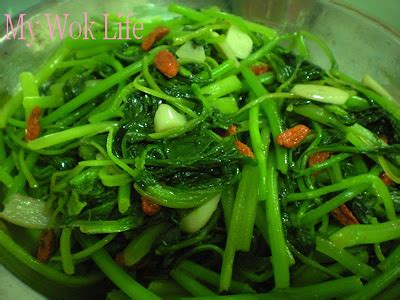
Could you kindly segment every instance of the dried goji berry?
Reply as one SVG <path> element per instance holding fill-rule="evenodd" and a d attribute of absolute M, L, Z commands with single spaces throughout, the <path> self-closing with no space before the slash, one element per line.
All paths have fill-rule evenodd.
<path fill-rule="evenodd" d="M 269 66 L 265 64 L 257 64 L 251 67 L 252 72 L 256 75 L 260 75 L 267 72 L 268 70 L 269 72 Z"/>
<path fill-rule="evenodd" d="M 384 184 L 388 186 L 393 184 L 393 180 L 384 172 L 382 174 L 381 172 L 380 178 L 384 183 Z"/>
<path fill-rule="evenodd" d="M 42 262 L 45 263 L 49 261 L 54 251 L 55 247 L 55 235 L 53 230 L 49 229 L 50 230 L 44 230 L 41 234 L 41 236 L 38 249 L 37 250 L 37 259 Z"/>
<path fill-rule="evenodd" d="M 277 140 L 278 144 L 286 148 L 293 148 L 297 146 L 307 137 L 311 130 L 306 126 L 301 124 L 300 125 L 296 125 L 296 126 L 286 130 L 277 137 Z"/>
<path fill-rule="evenodd" d="M 141 204 L 142 210 L 145 214 L 149 216 L 153 216 L 157 214 L 160 211 L 161 207 L 161 206 L 155 203 L 149 198 L 145 196 L 142 196 L 141 199 Z"/>
<path fill-rule="evenodd" d="M 162 51 L 158 52 L 154 60 L 155 65 L 158 70 L 168 78 L 172 78 L 176 76 L 178 72 L 179 68 L 179 65 L 176 58 L 172 53 L 167 50 L 160 50 Z"/>
<path fill-rule="evenodd" d="M 327 160 L 331 155 L 331 153 L 329 152 L 319 152 L 314 154 L 309 157 L 308 162 L 309 167 L 313 166 L 314 165 L 319 164 Z"/>
<path fill-rule="evenodd" d="M 153 46 L 153 45 L 164 37 L 170 32 L 169 28 L 165 27 L 157 27 L 145 37 L 144 38 L 142 42 L 141 47 L 143 51 L 149 51 Z"/>
<path fill-rule="evenodd" d="M 226 135 L 227 136 L 231 136 L 236 134 L 237 132 L 237 126 L 234 124 L 232 124 L 228 129 Z"/>
<path fill-rule="evenodd" d="M 237 150 L 244 155 L 250 158 L 254 158 L 255 157 L 253 152 L 249 146 L 242 142 L 238 140 L 236 140 L 235 143 Z"/>
<path fill-rule="evenodd" d="M 27 141 L 31 141 L 39 137 L 41 130 L 40 124 L 39 122 L 41 114 L 41 110 L 40 107 L 36 106 L 37 107 L 34 107 L 26 122 L 25 136 L 25 140 Z"/>
<path fill-rule="evenodd" d="M 342 205 L 332 211 L 332 214 L 335 219 L 341 224 L 347 226 L 345 225 L 359 224 L 358 220 L 356 218 L 353 214 L 351 210 L 344 204 L 342 204 Z"/>

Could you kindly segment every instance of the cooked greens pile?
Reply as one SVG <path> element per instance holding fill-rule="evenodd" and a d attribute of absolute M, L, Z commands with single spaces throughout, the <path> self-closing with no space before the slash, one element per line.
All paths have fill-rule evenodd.
<path fill-rule="evenodd" d="M 52 298 L 107 297 L 111 299 L 179 299 L 193 297 L 239 299 L 279 299 L 340 298 L 365 299 L 375 297 L 400 298 L 400 105 L 368 75 L 359 82 L 342 73 L 328 47 L 322 40 L 308 32 L 278 34 L 272 29 L 213 8 L 198 10 L 172 4 L 170 11 L 180 16 L 145 23 L 143 41 L 67 40 L 36 75 L 25 72 L 20 75 L 21 90 L 0 109 L 0 188 L 1 195 L 0 258 L 3 264 L 39 291 Z M 328 71 L 310 62 L 308 42 L 315 43 L 329 59 L 331 66 Z M 103 24 L 96 24 L 99 35 Z"/>

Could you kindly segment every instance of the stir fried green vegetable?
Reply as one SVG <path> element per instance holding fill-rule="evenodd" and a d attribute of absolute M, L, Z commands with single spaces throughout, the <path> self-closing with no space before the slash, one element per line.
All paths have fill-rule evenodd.
<path fill-rule="evenodd" d="M 200 10 L 172 5 L 169 10 L 179 16 L 169 20 L 149 22 L 144 25 L 147 35 L 143 41 L 121 41 L 114 43 L 68 40 L 37 74 L 21 73 L 21 89 L 0 111 L 0 200 L 0 260 L 9 268 L 42 293 L 53 298 L 84 298 L 88 295 L 120 299 L 198 298 L 203 299 L 277 299 L 344 298 L 365 299 L 377 296 L 400 297 L 400 188 L 400 105 L 368 75 L 360 83 L 340 71 L 333 55 L 322 40 L 306 31 L 280 35 L 272 29 L 223 12 L 216 7 Z M 324 70 L 310 61 L 308 42 L 316 43 L 331 61 L 330 70 Z"/>

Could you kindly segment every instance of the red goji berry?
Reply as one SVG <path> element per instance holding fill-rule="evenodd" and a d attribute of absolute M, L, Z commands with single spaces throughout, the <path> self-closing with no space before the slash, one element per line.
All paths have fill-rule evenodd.
<path fill-rule="evenodd" d="M 34 107 L 26 122 L 25 136 L 25 140 L 29 142 L 39 137 L 41 131 L 41 127 L 39 122 L 41 114 L 41 110 L 40 107 L 36 106 L 37 107 Z"/>
<path fill-rule="evenodd" d="M 301 124 L 286 130 L 277 137 L 277 140 L 278 144 L 286 148 L 293 148 L 297 146 L 307 137 L 311 130 L 306 126 Z"/>
<path fill-rule="evenodd" d="M 153 46 L 153 45 L 164 37 L 170 32 L 169 28 L 165 27 L 157 27 L 145 37 L 144 38 L 142 42 L 141 47 L 143 51 L 149 51 Z"/>
<path fill-rule="evenodd" d="M 176 76 L 178 72 L 179 68 L 179 66 L 178 62 L 176 58 L 172 53 L 167 50 L 160 50 L 162 51 L 158 52 L 154 60 L 155 65 L 158 70 L 168 78 L 172 78 Z"/>

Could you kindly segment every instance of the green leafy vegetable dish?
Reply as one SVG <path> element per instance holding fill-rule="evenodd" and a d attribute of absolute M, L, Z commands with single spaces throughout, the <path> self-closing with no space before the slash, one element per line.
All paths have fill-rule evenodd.
<path fill-rule="evenodd" d="M 0 109 L 0 190 L 1 194 L 0 259 L 5 266 L 34 288 L 52 299 L 184 299 L 188 298 L 211 299 L 367 299 L 375 297 L 393 299 L 400 297 L 400 105 L 368 74 L 359 82 L 340 71 L 333 55 L 323 40 L 308 32 L 278 34 L 275 30 L 213 8 L 198 10 L 172 4 L 169 10 L 180 16 L 167 20 L 155 20 L 144 24 L 143 39 L 129 41 L 67 40 L 37 74 L 20 73 L 20 91 Z M 308 42 L 318 45 L 331 63 L 327 71 L 310 62 Z M 96 26 L 99 34 L 105 29 L 99 22 Z"/>

